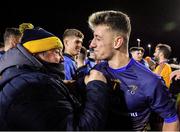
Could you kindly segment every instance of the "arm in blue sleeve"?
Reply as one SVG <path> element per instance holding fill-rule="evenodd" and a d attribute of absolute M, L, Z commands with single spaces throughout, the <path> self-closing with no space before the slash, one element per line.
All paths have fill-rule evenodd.
<path fill-rule="evenodd" d="M 158 80 L 154 89 L 154 93 L 151 95 L 153 95 L 151 99 L 151 108 L 163 118 L 164 118 L 165 122 L 173 122 L 177 120 L 177 113 L 175 105 L 175 100 L 172 99 L 174 98 L 172 98 L 168 89 L 161 80 Z"/>

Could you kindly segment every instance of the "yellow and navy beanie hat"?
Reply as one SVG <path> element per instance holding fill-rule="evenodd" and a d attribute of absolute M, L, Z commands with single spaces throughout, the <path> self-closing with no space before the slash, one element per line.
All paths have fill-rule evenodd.
<path fill-rule="evenodd" d="M 34 29 L 27 28 L 23 33 L 23 35 L 21 40 L 21 44 L 31 53 L 37 53 L 46 51 L 57 48 L 62 48 L 63 50 L 63 45 L 60 39 L 51 33 L 41 28 L 32 28 Z"/>

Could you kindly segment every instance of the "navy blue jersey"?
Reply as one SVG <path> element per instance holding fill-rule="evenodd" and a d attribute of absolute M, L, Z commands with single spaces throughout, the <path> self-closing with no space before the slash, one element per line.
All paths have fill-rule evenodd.
<path fill-rule="evenodd" d="M 77 66 L 75 61 L 72 56 L 71 56 L 68 54 L 64 54 L 64 68 L 65 76 L 65 80 L 73 80 L 76 75 Z"/>
<path fill-rule="evenodd" d="M 137 131 L 145 130 L 148 122 L 151 111 L 158 113 L 161 117 L 165 119 L 166 122 L 174 122 L 177 118 L 176 111 L 174 102 L 171 98 L 168 90 L 165 85 L 163 80 L 159 77 L 143 66 L 135 61 L 134 59 L 131 59 L 128 65 L 124 67 L 117 69 L 113 69 L 109 67 L 107 62 L 103 62 L 97 65 L 93 68 L 102 72 L 105 76 L 108 81 L 109 86 L 112 88 L 111 101 L 109 109 L 110 113 L 107 125 L 107 130 L 139 130 Z"/>

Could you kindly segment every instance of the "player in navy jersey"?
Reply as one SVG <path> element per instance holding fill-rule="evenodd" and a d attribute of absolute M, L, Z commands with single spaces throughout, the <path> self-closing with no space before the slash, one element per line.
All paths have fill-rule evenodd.
<path fill-rule="evenodd" d="M 65 80 L 74 80 L 74 78 L 76 75 L 77 66 L 76 64 L 75 57 L 79 54 L 82 47 L 82 45 L 84 37 L 83 33 L 80 30 L 76 29 L 66 29 L 64 32 L 63 36 L 64 50 L 64 66 L 65 76 Z"/>
<path fill-rule="evenodd" d="M 105 131 L 106 130 L 131 130 L 142 131 L 147 130 L 147 126 L 151 112 L 155 112 L 159 114 L 164 120 L 162 130 L 166 130 L 175 131 L 179 130 L 179 121 L 177 116 L 177 112 L 175 108 L 175 103 L 170 96 L 169 92 L 166 87 L 162 79 L 158 76 L 152 73 L 151 71 L 139 64 L 133 59 L 129 58 L 128 48 L 128 44 L 131 30 L 131 26 L 129 17 L 125 14 L 119 11 L 99 11 L 101 12 L 96 12 L 90 15 L 88 21 L 89 25 L 93 32 L 94 36 L 89 47 L 93 49 L 97 59 L 105 61 L 95 66 L 94 69 L 101 71 L 108 81 L 109 86 L 111 89 L 110 106 L 106 109 L 109 109 L 109 115 Z"/>

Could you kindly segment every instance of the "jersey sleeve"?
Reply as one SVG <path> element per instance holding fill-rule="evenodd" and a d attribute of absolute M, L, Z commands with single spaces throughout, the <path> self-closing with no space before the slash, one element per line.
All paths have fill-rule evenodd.
<path fill-rule="evenodd" d="M 163 82 L 162 79 L 158 79 L 156 83 L 154 83 L 154 89 L 151 90 L 152 93 L 150 99 L 149 97 L 150 105 L 152 110 L 160 115 L 164 120 L 168 122 L 172 122 L 177 119 L 177 114 L 175 106 L 175 100 L 173 100 L 173 99 L 167 88 Z"/>

